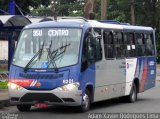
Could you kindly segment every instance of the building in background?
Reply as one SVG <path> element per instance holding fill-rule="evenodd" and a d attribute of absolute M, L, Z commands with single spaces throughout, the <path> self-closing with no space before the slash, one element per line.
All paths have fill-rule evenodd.
<path fill-rule="evenodd" d="M 0 40 L 0 60 L 8 60 L 8 41 L 6 40 Z"/>

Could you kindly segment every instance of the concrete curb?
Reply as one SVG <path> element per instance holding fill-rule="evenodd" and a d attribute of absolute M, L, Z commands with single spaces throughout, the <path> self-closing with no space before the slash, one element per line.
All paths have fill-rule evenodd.
<path fill-rule="evenodd" d="M 4 108 L 2 107 L 7 107 L 11 105 L 9 99 L 5 99 L 7 100 L 0 100 L 0 109 Z"/>

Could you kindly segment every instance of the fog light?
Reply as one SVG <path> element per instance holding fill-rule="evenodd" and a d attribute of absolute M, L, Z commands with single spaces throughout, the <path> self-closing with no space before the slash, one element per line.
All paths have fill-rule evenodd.
<path fill-rule="evenodd" d="M 59 90 L 64 91 L 70 91 L 75 89 L 79 89 L 78 88 L 80 85 L 78 82 L 76 83 L 68 84 L 58 88 Z"/>

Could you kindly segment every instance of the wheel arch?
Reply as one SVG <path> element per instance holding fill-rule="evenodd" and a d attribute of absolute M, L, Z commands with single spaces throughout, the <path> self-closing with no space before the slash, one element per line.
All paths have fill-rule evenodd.
<path fill-rule="evenodd" d="M 92 84 L 87 84 L 85 90 L 89 91 L 91 98 L 91 104 L 94 100 L 94 88 Z"/>
<path fill-rule="evenodd" d="M 136 77 L 133 81 L 133 84 L 137 85 L 136 86 L 137 93 L 139 93 L 140 83 L 139 79 L 137 78 Z"/>

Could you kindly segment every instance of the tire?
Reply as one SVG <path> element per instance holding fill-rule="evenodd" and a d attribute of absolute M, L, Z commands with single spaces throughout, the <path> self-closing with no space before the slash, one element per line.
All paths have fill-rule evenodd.
<path fill-rule="evenodd" d="M 137 99 L 137 89 L 135 84 L 133 84 L 130 95 L 125 98 L 127 98 L 127 102 L 134 103 Z"/>
<path fill-rule="evenodd" d="M 85 93 L 82 98 L 82 103 L 80 107 L 80 111 L 82 112 L 86 112 L 90 109 L 91 101 L 91 96 L 88 90 L 86 90 Z"/>
<path fill-rule="evenodd" d="M 31 105 L 17 105 L 17 109 L 21 112 L 26 112 L 30 111 Z"/>

